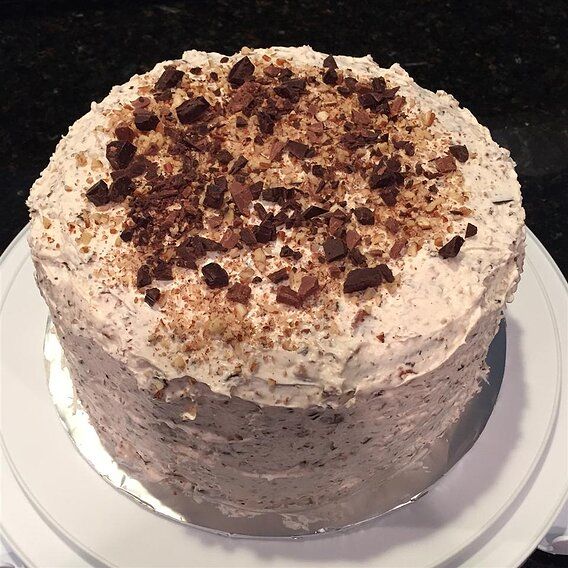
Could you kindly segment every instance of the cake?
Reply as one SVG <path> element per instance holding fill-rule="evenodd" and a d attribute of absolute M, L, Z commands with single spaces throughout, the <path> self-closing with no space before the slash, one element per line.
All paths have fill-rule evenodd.
<path fill-rule="evenodd" d="M 524 253 L 524 217 L 519 186 L 510 156 L 453 96 L 420 88 L 398 64 L 383 69 L 371 59 L 324 55 L 308 47 L 243 50 L 231 57 L 191 50 L 115 88 L 72 126 L 31 190 L 29 239 L 37 282 L 62 345 L 77 397 L 107 450 L 119 464 L 139 480 L 157 482 L 175 492 L 250 511 L 292 511 L 320 505 L 354 492 L 371 479 L 385 479 L 422 458 L 436 438 L 458 419 L 487 376 L 486 354 L 519 279 Z"/>

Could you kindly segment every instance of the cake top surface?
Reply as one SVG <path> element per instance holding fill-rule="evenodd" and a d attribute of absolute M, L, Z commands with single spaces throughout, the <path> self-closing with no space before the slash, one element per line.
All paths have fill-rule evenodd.
<path fill-rule="evenodd" d="M 139 362 L 141 387 L 157 390 L 169 378 L 188 374 L 227 394 L 253 388 L 274 402 L 288 404 L 292 398 L 337 394 L 356 387 L 380 373 L 382 356 L 391 383 L 407 380 L 420 371 L 415 355 L 426 339 L 436 345 L 461 316 L 465 337 L 469 315 L 486 293 L 484 281 L 513 251 L 522 222 L 519 187 L 508 154 L 493 143 L 487 131 L 449 95 L 421 90 L 398 65 L 383 70 L 369 58 L 330 57 L 305 47 L 246 50 L 231 57 L 192 51 L 120 86 L 72 127 L 31 192 L 32 249 L 48 270 L 60 272 L 60 285 L 71 286 L 88 304 L 106 347 Z"/>

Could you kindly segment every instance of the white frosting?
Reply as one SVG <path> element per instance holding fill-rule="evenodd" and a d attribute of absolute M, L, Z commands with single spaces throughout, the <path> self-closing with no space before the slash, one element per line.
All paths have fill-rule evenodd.
<path fill-rule="evenodd" d="M 433 388 L 446 402 L 429 412 L 438 420 L 414 439 L 408 440 L 406 448 L 420 448 L 461 411 L 483 375 L 483 358 L 501 316 L 501 310 L 515 288 L 523 258 L 524 233 L 520 189 L 509 153 L 493 142 L 488 131 L 449 94 L 421 89 L 398 64 L 383 70 L 370 58 L 337 57 L 337 63 L 359 77 L 380 75 L 400 86 L 400 93 L 419 110 L 432 110 L 438 118 L 431 130 L 468 147 L 471 159 L 459 166 L 472 215 L 454 224 L 456 233 L 463 233 L 468 221 L 478 226 L 477 236 L 466 240 L 458 257 L 442 261 L 433 242 L 427 242 L 415 256 L 405 256 L 392 267 L 401 277 L 395 293 L 384 294 L 358 328 L 351 327 L 359 306 L 347 296 L 338 296 L 336 314 L 318 330 L 310 313 L 305 314 L 305 325 L 311 332 L 302 335 L 301 349 L 290 351 L 279 347 L 264 350 L 243 340 L 237 348 L 219 339 L 209 346 L 208 358 L 189 360 L 183 372 L 172 363 L 182 347 L 173 340 L 166 352 L 158 352 L 148 338 L 164 316 L 140 301 L 140 294 L 135 288 L 110 278 L 104 264 L 116 254 L 116 234 L 110 238 L 108 227 L 94 228 L 88 252 L 83 252 L 78 237 L 85 227 L 80 219 L 85 210 L 96 211 L 85 199 L 85 190 L 103 175 L 108 177 L 107 166 L 93 171 L 93 159 L 105 163 L 105 146 L 113 138 L 105 127 L 112 108 L 137 97 L 140 85 L 153 84 L 169 61 L 158 65 L 146 75 L 134 76 L 127 84 L 114 88 L 102 103 L 93 103 L 89 113 L 76 122 L 58 145 L 51 162 L 34 185 L 29 200 L 31 215 L 30 245 L 40 284 L 57 326 L 70 362 L 80 375 L 81 360 L 96 352 L 101 372 L 120 369 L 138 385 L 138 392 L 127 379 L 131 400 L 150 405 L 158 376 L 164 384 L 186 374 L 211 391 L 211 398 L 230 396 L 265 407 L 274 405 L 302 410 L 319 404 L 345 410 L 382 389 L 395 399 L 399 393 L 412 393 L 405 406 L 398 400 L 400 415 L 405 415 L 409 433 L 421 420 L 426 422 L 424 399 Z M 127 442 L 124 423 L 119 421 L 114 432 L 103 412 L 105 389 L 93 379 L 91 393 L 85 378 L 80 394 L 91 403 L 93 421 L 108 430 L 109 445 L 120 443 L 120 428 Z M 252 55 L 292 60 L 297 65 L 320 66 L 325 56 L 308 47 L 255 50 Z M 222 55 L 190 51 L 174 64 L 184 68 L 218 63 Z M 344 478 L 345 489 L 360 482 L 377 465 L 372 461 L 353 463 L 352 476 Z M 171 453 L 152 445 L 155 474 L 164 477 L 170 464 L 157 464 L 160 459 L 172 460 Z M 223 478 L 212 457 L 211 469 L 219 477 L 206 489 L 217 498 L 227 500 L 217 481 Z M 149 424 L 137 409 L 125 406 L 124 411 L 133 424 Z M 192 272 L 167 286 L 186 286 L 200 277 Z M 372 406 L 366 406 L 359 416 L 374 421 Z M 277 465 L 280 477 L 291 478 L 282 460 Z M 256 322 L 258 302 L 253 304 L 247 317 Z M 254 300 L 261 299 L 266 283 L 254 289 Z M 135 254 L 132 245 L 122 244 L 122 254 Z M 191 459 L 208 460 L 197 450 L 190 451 Z M 259 364 L 252 373 L 248 365 L 253 355 Z M 75 159 L 79 152 L 87 157 L 86 167 Z M 202 442 L 219 434 L 200 432 Z M 245 484 L 240 500 L 254 490 Z M 460 366 L 472 364 L 466 378 Z M 463 389 L 451 399 L 456 382 Z M 241 476 L 243 472 L 233 463 L 233 475 Z M 76 224 L 78 232 L 69 233 L 69 224 Z M 349 448 L 350 439 L 347 433 L 341 439 Z M 178 454 L 184 451 L 182 443 L 174 446 Z M 234 478 L 227 474 L 226 484 L 234 483 Z M 186 418 L 196 411 L 184 409 Z M 380 455 L 391 460 L 389 450 Z M 404 444 L 394 452 L 405 452 Z M 384 343 L 376 338 L 384 333 Z M 113 377 L 119 390 L 121 381 Z"/>

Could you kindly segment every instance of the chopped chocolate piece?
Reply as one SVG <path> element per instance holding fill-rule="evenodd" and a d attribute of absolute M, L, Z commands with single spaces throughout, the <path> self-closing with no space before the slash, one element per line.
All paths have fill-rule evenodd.
<path fill-rule="evenodd" d="M 286 268 L 282 268 L 268 275 L 268 278 L 274 283 L 278 283 L 284 280 L 288 279 L 288 271 Z"/>
<path fill-rule="evenodd" d="M 408 241 L 406 240 L 408 239 L 399 239 L 395 241 L 395 242 L 392 246 L 389 252 L 389 256 L 393 259 L 395 259 L 399 258 L 403 250 L 406 246 Z"/>
<path fill-rule="evenodd" d="M 385 91 L 386 89 L 386 80 L 382 77 L 376 77 L 371 80 L 371 83 L 373 91 L 381 93 Z"/>
<path fill-rule="evenodd" d="M 346 233 L 345 237 L 347 248 L 350 250 L 357 246 L 361 241 L 362 239 L 361 235 L 360 235 L 354 230 L 349 229 Z"/>
<path fill-rule="evenodd" d="M 159 299 L 160 297 L 160 290 L 157 288 L 153 287 L 146 290 L 144 301 L 151 307 L 153 307 Z"/>
<path fill-rule="evenodd" d="M 167 89 L 171 89 L 175 87 L 179 84 L 183 77 L 184 73 L 172 66 L 167 66 L 164 71 L 156 83 L 154 87 L 156 91 L 163 91 Z"/>
<path fill-rule="evenodd" d="M 203 203 L 206 207 L 209 207 L 215 209 L 220 209 L 223 204 L 223 197 L 226 189 L 221 186 L 214 184 L 209 184 L 206 189 L 206 191 Z"/>
<path fill-rule="evenodd" d="M 465 145 L 451 145 L 449 149 L 450 154 L 461 163 L 465 163 L 469 158 L 469 151 Z"/>
<path fill-rule="evenodd" d="M 477 234 L 478 230 L 476 226 L 468 222 L 465 233 L 465 238 L 469 238 L 474 236 Z"/>
<path fill-rule="evenodd" d="M 390 217 L 386 219 L 385 224 L 386 228 L 393 234 L 397 234 L 401 227 L 401 226 L 399 222 L 395 219 L 391 217 Z"/>
<path fill-rule="evenodd" d="M 391 283 L 395 281 L 394 276 L 391 270 L 386 264 L 382 263 L 383 264 L 379 264 L 377 268 L 379 269 L 383 278 L 386 282 Z"/>
<path fill-rule="evenodd" d="M 263 220 L 268 216 L 268 213 L 265 208 L 261 203 L 256 202 L 253 206 L 254 209 L 260 219 Z M 254 194 L 253 197 L 254 199 Z"/>
<path fill-rule="evenodd" d="M 136 127 L 141 131 L 151 131 L 155 129 L 159 122 L 158 116 L 154 113 L 150 111 L 144 110 L 140 110 L 134 113 L 134 122 Z"/>
<path fill-rule="evenodd" d="M 193 123 L 199 119 L 211 108 L 209 103 L 203 96 L 199 96 L 193 99 L 188 99 L 175 108 L 176 113 L 180 123 L 185 124 Z"/>
<path fill-rule="evenodd" d="M 328 229 L 331 235 L 336 236 L 341 236 L 344 230 L 345 220 L 341 219 L 334 216 L 329 219 Z"/>
<path fill-rule="evenodd" d="M 302 301 L 298 293 L 288 286 L 279 286 L 277 290 L 276 301 L 281 303 L 295 307 L 301 307 Z"/>
<path fill-rule="evenodd" d="M 132 240 L 134 232 L 133 229 L 124 229 L 120 234 L 120 238 L 125 242 L 129 242 Z"/>
<path fill-rule="evenodd" d="M 196 75 L 200 75 L 202 71 L 201 67 L 193 67 L 189 70 L 192 74 Z"/>
<path fill-rule="evenodd" d="M 372 210 L 366 207 L 359 207 L 352 210 L 358 222 L 363 225 L 374 225 L 375 221 L 374 214 Z"/>
<path fill-rule="evenodd" d="M 266 134 L 273 134 L 275 122 L 274 118 L 268 113 L 262 110 L 257 113 L 258 125 L 261 133 Z"/>
<path fill-rule="evenodd" d="M 316 277 L 312 275 L 303 276 L 298 290 L 298 294 L 301 300 L 303 301 L 310 296 L 316 294 L 319 290 L 319 283 Z"/>
<path fill-rule="evenodd" d="M 224 56 L 220 59 L 220 63 L 227 63 L 229 60 L 230 59 L 226 56 Z"/>
<path fill-rule="evenodd" d="M 263 183 L 262 181 L 258 181 L 254 183 L 249 187 L 252 196 L 255 200 L 260 198 L 263 188 Z"/>
<path fill-rule="evenodd" d="M 250 246 L 255 245 L 257 242 L 256 238 L 253 231 L 248 227 L 243 227 L 240 231 L 240 238 L 243 243 Z"/>
<path fill-rule="evenodd" d="M 298 251 L 295 251 L 292 249 L 287 245 L 283 245 L 280 251 L 280 257 L 288 258 L 289 257 L 296 259 L 294 260 L 299 260 L 303 254 Z"/>
<path fill-rule="evenodd" d="M 505 200 L 501 200 L 493 201 L 492 203 L 497 205 L 509 203 L 513 201 L 513 199 L 503 199 Z"/>
<path fill-rule="evenodd" d="M 331 262 L 345 257 L 348 252 L 346 245 L 340 238 L 329 237 L 324 243 L 323 247 L 325 256 L 327 262 Z"/>
<path fill-rule="evenodd" d="M 331 69 L 338 69 L 338 66 L 333 56 L 332 55 L 328 55 L 324 60 L 322 65 L 324 68 Z"/>
<path fill-rule="evenodd" d="M 126 196 L 131 195 L 134 189 L 134 184 L 132 180 L 128 177 L 122 176 L 113 181 L 110 186 L 109 191 L 109 195 L 110 201 L 115 202 L 120 202 L 124 200 Z"/>
<path fill-rule="evenodd" d="M 236 206 L 240 213 L 244 215 L 248 216 L 250 212 L 250 206 L 252 202 L 252 195 L 249 188 L 242 184 L 236 181 L 232 181 L 229 185 L 229 190 Z"/>
<path fill-rule="evenodd" d="M 222 149 L 217 153 L 216 158 L 220 163 L 226 165 L 232 161 L 233 160 L 233 156 L 228 150 L 224 149 Z"/>
<path fill-rule="evenodd" d="M 119 169 L 123 169 L 130 163 L 136 152 L 136 147 L 130 142 L 122 140 L 122 141 L 116 140 L 118 141 L 113 141 L 107 144 L 106 151 L 106 157 L 112 167 L 117 170 Z"/>
<path fill-rule="evenodd" d="M 300 142 L 292 140 L 288 140 L 286 147 L 289 153 L 290 153 L 299 159 L 304 159 L 308 154 L 310 150 L 310 147 Z"/>
<path fill-rule="evenodd" d="M 365 290 L 371 287 L 378 287 L 381 283 L 383 279 L 381 271 L 377 266 L 372 268 L 361 268 L 355 269 L 349 272 L 343 286 L 343 291 L 346 293 L 351 293 Z"/>
<path fill-rule="evenodd" d="M 279 96 L 292 102 L 297 102 L 299 99 L 301 94 L 305 89 L 306 84 L 306 80 L 302 78 L 294 78 L 283 82 L 279 85 L 274 88 L 274 92 Z"/>
<path fill-rule="evenodd" d="M 245 109 L 254 101 L 254 97 L 251 92 L 248 91 L 246 86 L 236 90 L 226 107 L 227 114 L 234 114 Z"/>
<path fill-rule="evenodd" d="M 395 186 L 390 186 L 388 187 L 384 187 L 379 190 L 379 193 L 384 202 L 388 206 L 394 206 L 397 201 L 397 197 L 399 192 Z"/>
<path fill-rule="evenodd" d="M 100 180 L 97 182 L 87 190 L 86 195 L 87 199 L 96 206 L 100 206 L 105 205 L 109 203 L 110 199 L 109 189 L 107 184 L 104 180 Z"/>
<path fill-rule="evenodd" d="M 160 260 L 156 265 L 153 272 L 154 279 L 159 280 L 173 280 L 172 266 L 164 261 Z"/>
<path fill-rule="evenodd" d="M 334 69 L 328 69 L 323 73 L 322 77 L 322 81 L 326 84 L 331 85 L 336 85 L 338 81 L 338 75 L 336 70 Z"/>
<path fill-rule="evenodd" d="M 261 222 L 258 226 L 254 227 L 254 235 L 257 241 L 261 243 L 267 243 L 276 239 L 276 227 L 272 221 L 267 218 Z"/>
<path fill-rule="evenodd" d="M 351 95 L 352 93 L 351 89 L 348 87 L 344 85 L 341 85 L 337 87 L 337 90 L 342 96 L 347 97 Z"/>
<path fill-rule="evenodd" d="M 240 155 L 236 159 L 233 163 L 229 171 L 229 174 L 234 174 L 238 172 L 243 168 L 245 167 L 248 162 L 248 161 L 244 156 Z"/>
<path fill-rule="evenodd" d="M 206 284 L 211 288 L 219 288 L 223 287 L 228 286 L 229 282 L 228 274 L 219 264 L 215 263 L 210 263 L 203 266 L 201 270 L 205 280 Z"/>
<path fill-rule="evenodd" d="M 278 140 L 276 140 L 272 146 L 270 152 L 269 157 L 270 161 L 275 161 L 280 156 L 282 151 L 286 145 L 286 142 Z"/>
<path fill-rule="evenodd" d="M 286 223 L 289 219 L 284 209 L 281 209 L 273 218 L 274 223 L 278 226 Z"/>
<path fill-rule="evenodd" d="M 282 205 L 287 201 L 293 199 L 295 193 L 293 188 L 279 187 L 272 187 L 262 190 L 262 198 L 267 201 L 272 202 L 278 203 Z"/>
<path fill-rule="evenodd" d="M 236 127 L 241 128 L 247 126 L 248 122 L 243 116 L 239 115 L 236 118 L 235 125 L 236 123 Z"/>
<path fill-rule="evenodd" d="M 365 266 L 367 265 L 367 261 L 365 257 L 358 248 L 355 247 L 350 250 L 348 255 L 349 259 L 353 262 L 353 264 L 360 266 Z"/>
<path fill-rule="evenodd" d="M 230 229 L 226 231 L 221 240 L 221 244 L 225 249 L 229 250 L 233 248 L 238 244 L 239 240 L 239 235 L 235 232 Z"/>
<path fill-rule="evenodd" d="M 389 104 L 389 116 L 392 117 L 396 117 L 400 112 L 405 102 L 404 98 L 400 96 L 396 96 Z"/>
<path fill-rule="evenodd" d="M 251 294 L 251 289 L 248 285 L 240 283 L 236 283 L 230 287 L 227 292 L 227 299 L 231 301 L 237 302 L 243 304 L 247 304 L 250 298 Z"/>
<path fill-rule="evenodd" d="M 381 104 L 384 100 L 384 96 L 373 92 L 368 92 L 366 93 L 362 93 L 358 95 L 358 100 L 362 107 L 366 109 L 377 110 Z"/>
<path fill-rule="evenodd" d="M 221 243 L 211 239 L 199 236 L 196 236 L 192 238 L 194 242 L 198 246 L 202 246 L 205 251 L 222 251 L 224 247 L 223 247 Z"/>
<path fill-rule="evenodd" d="M 127 126 L 118 126 L 115 130 L 115 135 L 118 141 L 127 141 L 132 143 L 135 137 L 135 133 Z"/>
<path fill-rule="evenodd" d="M 249 58 L 245 56 L 234 65 L 229 72 L 228 77 L 228 81 L 233 88 L 238 87 L 250 80 L 254 73 L 255 67 Z"/>
<path fill-rule="evenodd" d="M 460 236 L 456 234 L 450 241 L 440 248 L 438 252 L 441 257 L 445 259 L 452 258 L 456 257 L 460 250 L 465 240 Z"/>
<path fill-rule="evenodd" d="M 443 156 L 445 157 L 438 158 L 434 160 L 434 164 L 436 169 L 439 173 L 448 173 L 456 170 L 456 166 L 454 158 L 451 156 Z"/>
<path fill-rule="evenodd" d="M 311 205 L 304 211 L 302 215 L 304 219 L 308 220 L 319 216 L 324 214 L 328 212 L 328 210 L 324 208 L 315 205 Z"/>
<path fill-rule="evenodd" d="M 259 283 L 263 280 L 262 279 L 261 277 L 257 275 L 252 278 L 252 283 L 258 284 Z"/>
<path fill-rule="evenodd" d="M 382 173 L 378 173 L 377 171 L 373 171 L 369 179 L 369 184 L 371 189 L 375 189 L 389 186 L 395 184 L 397 180 L 395 173 L 391 171 L 386 171 Z"/>
<path fill-rule="evenodd" d="M 318 164 L 316 164 L 312 166 L 312 174 L 317 177 L 323 177 L 325 174 L 325 168 Z"/>
<path fill-rule="evenodd" d="M 138 269 L 136 282 L 137 288 L 141 288 L 149 285 L 152 281 L 152 275 L 151 270 L 149 266 L 144 264 Z"/>

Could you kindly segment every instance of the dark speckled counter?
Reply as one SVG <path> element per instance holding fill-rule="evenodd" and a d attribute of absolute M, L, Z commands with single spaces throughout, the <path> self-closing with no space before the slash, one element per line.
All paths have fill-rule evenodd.
<path fill-rule="evenodd" d="M 432 1 L 330 2 L 306 0 L 300 3 L 285 1 L 149 2 L 123 0 L 119 2 L 0 2 L 0 250 L 4 249 L 27 221 L 25 202 L 30 186 L 47 163 L 56 143 L 69 125 L 87 111 L 91 101 L 102 99 L 113 85 L 126 81 L 132 74 L 147 70 L 161 60 L 178 57 L 186 48 L 231 53 L 246 45 L 251 47 L 310 44 L 319 51 L 359 56 L 370 53 L 383 67 L 399 61 L 424 88 L 447 90 L 489 127 L 497 141 L 511 150 L 522 185 L 528 225 L 547 248 L 564 274 L 568 274 L 568 47 L 565 33 L 568 28 L 568 3 L 562 0 L 544 2 L 522 1 L 462 2 Z M 566 560 L 537 552 L 525 563 L 525 568 L 566 566 Z"/>

